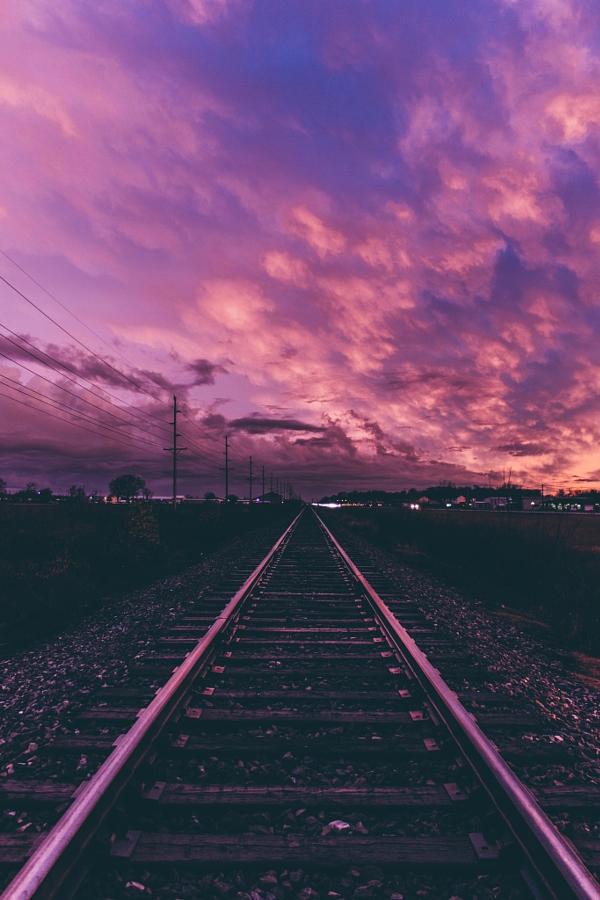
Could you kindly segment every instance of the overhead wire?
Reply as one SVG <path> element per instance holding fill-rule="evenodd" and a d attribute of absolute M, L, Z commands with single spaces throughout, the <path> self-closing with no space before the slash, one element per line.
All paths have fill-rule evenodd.
<path fill-rule="evenodd" d="M 0 351 L 0 356 L 18 366 L 36 377 L 41 379 L 56 388 L 68 394 L 77 400 L 86 404 L 106 415 L 110 415 L 113 418 L 133 428 L 142 429 L 143 426 L 130 422 L 126 419 L 116 415 L 111 409 L 106 409 L 95 404 L 86 398 L 74 392 L 27 366 L 22 362 Z"/>
<path fill-rule="evenodd" d="M 0 335 L 2 339 L 7 341 L 36 360 L 43 365 L 55 371 L 60 375 L 77 384 L 79 383 L 74 379 L 65 374 L 64 369 L 70 372 L 82 381 L 86 382 L 98 390 L 101 390 L 111 398 L 132 408 L 137 411 L 138 408 L 117 396 L 103 387 L 98 386 L 94 381 L 79 373 L 72 366 L 58 360 L 50 354 L 38 348 L 30 341 L 26 338 L 18 334 L 2 323 L 0 323 L 0 326 L 17 338 L 20 344 L 5 335 Z M 158 426 L 136 413 L 131 413 L 145 423 L 146 427 L 159 427 L 166 433 L 171 433 L 167 423 Z M 23 342 L 46 358 L 51 360 L 54 365 L 49 365 L 46 360 L 42 359 L 34 353 L 22 346 Z M 103 399 L 88 388 L 82 387 L 98 399 Z"/>
<path fill-rule="evenodd" d="M 5 386 L 9 387 L 13 390 L 52 408 L 57 409 L 64 410 L 75 418 L 79 419 L 93 425 L 98 428 L 103 429 L 102 434 L 106 437 L 112 437 L 116 434 L 121 438 L 130 436 L 124 434 L 115 427 L 101 422 L 75 410 L 67 404 L 49 397 L 41 392 L 27 386 L 18 381 L 0 373 L 0 378 L 11 383 Z M 156 442 L 141 438 L 138 438 L 134 440 L 162 449 Z M 135 443 L 128 441 L 129 446 L 136 447 Z M 109 434 L 103 433 L 108 430 Z"/>
<path fill-rule="evenodd" d="M 1 373 L 0 378 L 12 383 L 4 386 L 11 390 L 24 395 L 29 399 L 59 412 L 65 411 L 73 417 L 99 428 L 109 430 L 108 434 L 104 431 L 94 431 L 73 421 L 50 413 L 46 410 L 1 392 L 0 395 L 58 420 L 83 429 L 91 433 L 120 443 L 134 450 L 140 449 L 144 452 L 153 452 L 137 445 L 140 441 L 160 450 L 164 449 L 160 444 L 140 438 L 133 439 L 135 442 L 124 440 L 125 435 L 112 426 L 97 421 L 63 403 L 21 383 Z M 209 470 L 205 469 L 203 473 L 207 474 Z"/>
<path fill-rule="evenodd" d="M 143 391 L 158 402 L 169 405 L 165 400 L 156 396 L 132 379 L 127 376 L 73 335 L 23 293 L 4 277 L 0 276 L 3 281 L 50 321 L 93 356 L 139 389 Z M 0 253 L 71 316 L 110 349 L 115 351 L 128 365 L 132 365 L 131 361 L 119 350 L 115 348 L 99 335 L 78 316 L 10 256 L 0 248 Z M 185 413 L 181 414 L 202 434 L 209 439 L 217 442 L 221 440 L 202 427 Z"/>
<path fill-rule="evenodd" d="M 121 378 L 156 401 L 166 405 L 170 405 L 164 400 L 127 375 L 89 347 L 57 321 L 6 278 L 0 274 L 0 280 L 53 324 L 101 363 L 114 372 Z M 71 315 L 107 346 L 111 346 L 64 304 L 34 278 L 4 251 L 0 249 L 1 253 L 27 277 Z M 32 346 L 39 352 L 51 359 L 62 368 L 66 368 L 78 377 L 97 387 L 95 383 L 67 365 L 56 360 L 50 355 L 36 347 L 6 326 L 2 326 L 16 337 Z M 161 423 L 162 428 L 166 430 L 167 423 L 156 415 L 148 411 L 142 411 L 137 407 L 119 398 L 102 388 L 110 396 L 133 409 L 139 410 L 146 416 L 154 418 Z M 203 428 L 183 411 L 182 416 L 195 428 L 208 439 L 219 443 L 219 439 Z M 185 437 L 193 442 L 201 456 L 208 460 L 216 452 L 201 447 L 194 438 Z M 243 460 L 234 452 L 231 457 L 236 461 Z M 130 361 L 121 353 L 117 351 L 122 358 L 130 365 Z"/>
<path fill-rule="evenodd" d="M 57 359 L 46 351 L 42 350 L 26 338 L 18 334 L 1 322 L 1 327 L 18 339 L 19 343 L 4 335 L 0 335 L 2 339 L 10 343 L 22 352 L 26 353 L 41 364 L 55 371 L 60 375 L 90 393 L 96 398 L 108 403 L 104 398 L 80 384 L 76 379 L 86 382 L 98 390 L 102 391 L 117 402 L 122 403 L 134 410 L 131 414 L 142 422 L 144 426 L 158 428 L 166 435 L 172 434 L 168 423 L 164 423 L 154 416 L 161 425 L 147 420 L 143 415 L 152 415 L 141 410 L 142 415 L 138 413 L 139 408 L 97 384 L 92 380 L 81 374 L 70 365 Z M 207 459 L 211 459 L 193 438 L 192 440 L 200 453 L 205 455 Z M 30 350 L 23 346 L 23 342 L 47 359 L 42 359 Z M 65 369 L 74 374 L 75 378 L 65 374 Z M 47 363 L 48 358 L 54 365 Z M 13 359 L 18 366 L 20 363 Z M 216 462 L 217 456 L 212 462 Z"/>
<path fill-rule="evenodd" d="M 18 335 L 6 326 L 0 325 L 6 330 L 35 349 L 40 355 L 48 357 L 55 365 L 50 366 L 45 360 L 41 359 L 29 350 L 9 338 L 5 335 L 0 335 L 0 338 L 7 341 L 20 350 L 26 353 L 41 364 L 50 368 L 58 374 L 89 393 L 96 399 L 103 400 L 103 402 L 108 403 L 105 399 L 87 388 L 79 384 L 77 380 L 67 375 L 62 371 L 63 367 L 76 374 L 77 377 L 87 382 L 99 390 L 105 390 L 97 385 L 91 380 L 77 373 L 76 370 L 64 363 L 62 363 L 50 355 L 38 348 L 28 340 Z M 77 396 L 62 386 L 40 374 L 35 372 L 19 361 L 0 352 L 0 355 L 25 369 L 38 377 L 42 378 L 60 389 Z M 170 437 L 171 431 L 167 423 L 162 427 L 154 425 L 154 422 L 149 422 L 134 412 L 133 415 L 141 421 L 144 427 L 160 427 L 160 430 Z M 199 447 L 193 439 L 192 442 L 198 449 L 199 454 L 203 456 L 203 448 Z M 111 410 L 104 411 L 118 419 L 122 419 Z M 120 398 L 110 392 L 106 391 L 108 395 L 120 402 Z M 206 454 L 205 457 L 209 462 L 216 464 L 219 458 L 211 460 Z M 82 397 L 81 399 L 100 410 L 101 408 Z M 133 427 L 140 428 L 143 426 L 134 424 Z"/>
<path fill-rule="evenodd" d="M 16 267 L 20 271 L 70 315 L 80 324 L 84 327 L 95 337 L 109 348 L 112 352 L 116 352 L 124 361 L 130 364 L 129 360 L 123 355 L 119 349 L 111 344 L 103 338 L 95 331 L 83 320 L 79 317 L 67 306 L 38 281 L 24 268 L 18 263 L 4 250 L 0 247 L 0 253 Z"/>
<path fill-rule="evenodd" d="M 81 429 L 98 436 L 98 432 L 65 418 L 53 414 L 44 409 L 26 402 L 8 394 L 6 394 L 0 391 L 0 395 L 10 400 L 19 404 L 30 408 L 38 412 L 65 423 Z M 143 452 L 151 453 L 153 452 L 142 447 L 138 447 L 135 445 L 126 444 L 126 446 L 141 450 Z M 124 444 L 126 443 L 116 438 L 112 439 Z"/>
<path fill-rule="evenodd" d="M 4 276 L 0 275 L 0 280 L 10 288 L 72 340 L 89 353 L 96 359 L 123 379 L 140 391 L 146 394 L 156 401 L 168 406 L 171 405 L 162 398 L 154 394 L 137 381 L 128 376 L 74 335 L 14 285 Z M 184 417 L 195 427 L 204 434 L 205 432 L 187 415 Z M 34 279 L 19 266 L 21 270 L 35 281 Z M 216 440 L 218 440 L 212 436 L 206 431 L 207 435 Z M 60 305 L 68 311 L 71 312 L 61 303 Z M 10 259 L 5 252 L 4 255 Z M 79 321 L 78 317 L 74 316 Z"/>

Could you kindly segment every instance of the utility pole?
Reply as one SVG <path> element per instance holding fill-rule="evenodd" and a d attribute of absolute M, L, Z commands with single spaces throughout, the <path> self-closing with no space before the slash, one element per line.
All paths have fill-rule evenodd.
<path fill-rule="evenodd" d="M 249 458 L 249 501 L 250 507 L 252 504 L 252 495 L 253 473 L 253 464 L 252 455 Z"/>
<path fill-rule="evenodd" d="M 174 509 L 176 508 L 177 492 L 177 454 L 188 448 L 184 447 L 177 448 L 177 438 L 182 435 L 177 432 L 177 415 L 179 411 L 177 408 L 177 400 L 175 394 L 173 397 L 173 423 L 169 423 L 173 425 L 173 446 L 169 448 L 163 448 L 167 451 L 172 453 L 173 459 L 173 497 L 172 502 Z"/>
<path fill-rule="evenodd" d="M 272 496 L 273 492 L 273 476 L 271 472 L 270 479 L 270 493 Z"/>
<path fill-rule="evenodd" d="M 225 436 L 225 449 L 224 453 L 225 457 L 225 468 L 221 467 L 219 471 L 224 471 L 225 475 L 225 504 L 228 505 L 229 501 L 228 499 L 229 495 L 229 473 L 230 469 L 229 465 L 228 444 L 228 436 Z"/>
<path fill-rule="evenodd" d="M 263 464 L 262 469 L 262 495 L 263 501 L 264 503 L 265 493 L 265 468 Z"/>

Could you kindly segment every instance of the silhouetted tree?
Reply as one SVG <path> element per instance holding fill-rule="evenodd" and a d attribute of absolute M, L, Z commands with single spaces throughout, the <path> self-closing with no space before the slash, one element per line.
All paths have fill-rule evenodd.
<path fill-rule="evenodd" d="M 204 499 L 207 500 L 213 500 L 217 499 L 215 493 L 211 491 L 209 491 L 204 494 Z"/>
<path fill-rule="evenodd" d="M 142 489 L 142 494 L 144 498 L 145 501 L 149 501 L 153 496 L 153 491 L 149 488 L 145 486 Z"/>
<path fill-rule="evenodd" d="M 126 474 L 117 477 L 109 483 L 110 493 L 120 499 L 124 499 L 129 502 L 140 494 L 145 488 L 145 482 L 141 477 L 130 474 Z"/>
<path fill-rule="evenodd" d="M 1 478 L 0 479 L 0 497 L 2 497 L 6 496 L 6 490 L 7 484 L 5 480 Z"/>
<path fill-rule="evenodd" d="M 87 500 L 84 486 L 80 486 L 72 485 L 69 489 L 69 498 L 70 502 L 84 502 Z"/>

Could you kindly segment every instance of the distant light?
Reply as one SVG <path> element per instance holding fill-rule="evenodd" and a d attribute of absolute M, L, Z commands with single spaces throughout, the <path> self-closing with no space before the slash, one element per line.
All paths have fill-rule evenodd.
<path fill-rule="evenodd" d="M 451 508 L 452 504 L 450 503 L 446 503 L 446 507 L 449 508 Z"/>
<path fill-rule="evenodd" d="M 531 506 L 535 506 L 535 502 L 533 501 L 531 501 Z"/>

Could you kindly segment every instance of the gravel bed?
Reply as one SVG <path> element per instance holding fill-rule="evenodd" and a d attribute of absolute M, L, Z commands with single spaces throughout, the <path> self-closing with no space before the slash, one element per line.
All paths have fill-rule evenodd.
<path fill-rule="evenodd" d="M 567 668 L 559 653 L 528 632 L 527 628 L 505 620 L 484 609 L 481 601 L 463 595 L 437 579 L 409 567 L 378 548 L 352 535 L 351 542 L 361 552 L 369 555 L 376 566 L 402 591 L 406 598 L 418 604 L 423 610 L 428 620 L 438 626 L 441 634 L 451 637 L 456 648 L 483 660 L 502 677 L 490 687 L 501 688 L 546 719 L 554 734 L 541 738 L 572 743 L 591 764 L 584 767 L 587 782 L 600 783 L 600 691 L 586 684 Z"/>
<path fill-rule="evenodd" d="M 523 625 L 512 622 L 487 611 L 476 597 L 466 596 L 432 576 L 409 567 L 390 553 L 351 533 L 328 518 L 327 522 L 352 558 L 353 551 L 369 557 L 373 565 L 402 591 L 404 598 L 419 604 L 428 620 L 438 626 L 440 633 L 451 637 L 456 648 L 485 661 L 498 675 L 498 681 L 480 685 L 481 689 L 500 689 L 517 700 L 523 709 L 534 710 L 548 725 L 547 734 L 524 734 L 519 740 L 533 742 L 539 741 L 563 745 L 570 757 L 565 765 L 531 765 L 514 767 L 521 779 L 533 788 L 600 784 L 600 691 L 585 683 L 566 667 L 564 658 L 570 659 L 570 655 L 546 644 Z M 567 813 L 551 816 L 553 823 L 569 838 L 600 838 L 600 814 L 589 812 L 571 816 Z"/>
<path fill-rule="evenodd" d="M 107 682 L 117 684 L 127 680 L 127 664 L 154 644 L 156 638 L 198 598 L 199 593 L 224 575 L 229 575 L 255 555 L 270 548 L 283 529 L 283 525 L 273 525 L 234 541 L 207 557 L 204 562 L 143 589 L 112 601 L 71 630 L 35 647 L 0 660 L 0 777 L 14 774 L 20 777 L 48 777 L 52 771 L 45 766 L 41 773 L 36 751 L 56 734 L 77 733 L 76 714 L 89 703 L 90 695 Z M 82 757 L 76 776 L 89 778 L 94 769 L 94 759 Z"/>
<path fill-rule="evenodd" d="M 41 761 L 43 743 L 57 734 L 77 733 L 77 714 L 101 685 L 129 683 L 126 661 L 147 654 L 157 636 L 195 602 L 202 589 L 239 566 L 249 555 L 272 544 L 282 527 L 272 526 L 227 546 L 196 567 L 110 604 L 70 632 L 34 649 L 0 661 L 3 687 L 0 696 L 0 776 L 55 777 L 77 781 L 90 776 L 99 761 L 91 754 L 71 762 L 71 773 L 58 763 Z M 423 609 L 428 619 L 439 625 L 440 633 L 451 636 L 456 648 L 482 658 L 501 675 L 500 681 L 481 688 L 501 688 L 525 707 L 536 710 L 551 726 L 551 735 L 526 734 L 527 739 L 557 742 L 572 747 L 572 766 L 530 766 L 518 774 L 531 785 L 597 783 L 600 778 L 598 692 L 575 677 L 540 641 L 525 630 L 482 610 L 481 604 L 408 567 L 377 548 L 352 536 L 350 546 L 371 557 L 374 565 Z M 516 878 L 503 874 L 451 876 L 406 872 L 396 875 L 370 865 L 329 873 L 296 870 L 187 872 L 184 868 L 161 873 L 116 868 L 90 880 L 82 892 L 86 899 L 148 897 L 183 900 L 199 897 L 244 900 L 311 900 L 353 898 L 457 900 L 526 900 Z M 441 759 L 401 766 L 340 759 L 328 762 L 288 753 L 281 760 L 261 756 L 259 749 L 251 758 L 185 758 L 158 763 L 163 780 L 203 780 L 211 783 L 327 785 L 346 786 L 365 784 L 430 784 L 456 779 L 454 763 Z M 179 831 L 198 833 L 298 833 L 319 836 L 337 816 L 335 810 L 294 808 L 282 811 L 183 816 L 169 823 Z M 350 834 L 443 835 L 452 824 L 443 810 L 424 813 L 352 813 L 347 816 Z M 336 674 L 334 660 L 326 672 L 291 678 L 285 674 L 285 666 L 273 666 L 274 676 L 259 679 L 262 687 L 273 690 L 284 685 L 297 690 L 348 688 L 347 679 Z M 556 823 L 567 835 L 593 837 L 600 831 L 600 822 L 557 816 Z M 44 827 L 48 819 L 42 815 L 7 824 L 6 830 Z M 362 685 L 352 684 L 353 689 L 374 689 L 368 674 Z M 219 684 L 235 689 L 240 683 L 223 677 Z M 394 685 L 384 678 L 375 687 Z"/>
<path fill-rule="evenodd" d="M 394 876 L 375 866 L 355 866 L 342 871 L 318 874 L 301 869 L 247 870 L 213 872 L 200 875 L 196 872 L 183 869 L 173 870 L 167 874 L 129 870 L 108 872 L 92 886 L 85 896 L 92 900 L 128 900 L 150 896 L 166 900 L 255 900 L 327 900 L 381 898 L 385 900 L 531 900 L 530 895 L 520 888 L 516 878 L 507 874 L 465 875 L 448 876 L 406 872 Z"/>

